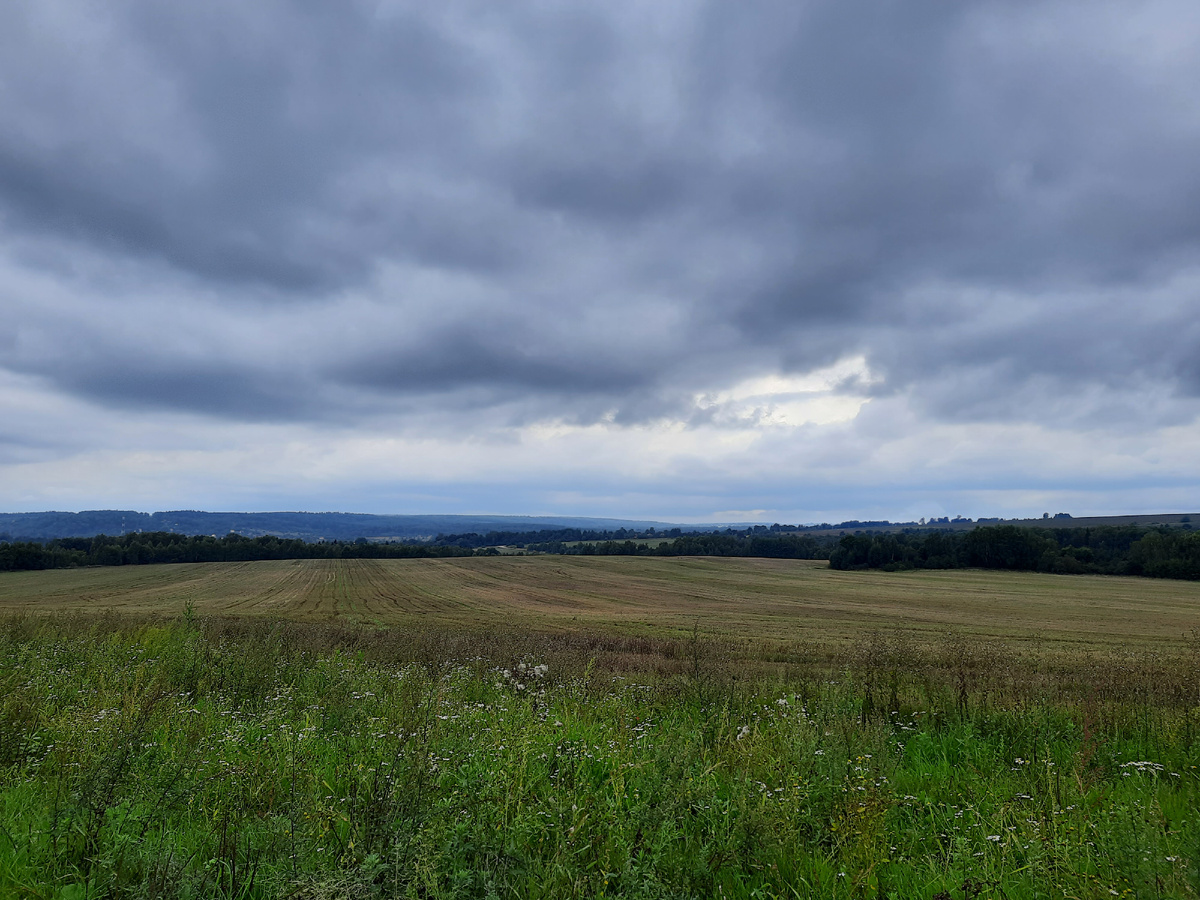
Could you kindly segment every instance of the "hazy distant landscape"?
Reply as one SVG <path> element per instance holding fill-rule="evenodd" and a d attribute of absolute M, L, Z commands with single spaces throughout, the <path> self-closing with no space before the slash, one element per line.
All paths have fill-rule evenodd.
<path fill-rule="evenodd" d="M 341 513 L 273 512 L 254 513 L 183 510 L 148 513 L 129 510 L 97 510 L 76 512 L 0 513 L 0 540 L 47 540 L 70 537 L 113 536 L 139 532 L 166 532 L 190 535 L 223 536 L 232 532 L 248 537 L 269 536 L 305 540 L 431 540 L 439 535 L 496 532 L 529 532 L 570 528 L 589 531 L 628 530 L 643 534 L 647 529 L 703 532 L 781 523 L 725 523 L 693 524 L 581 517 L 478 515 L 381 515 Z M 836 535 L 847 531 L 966 530 L 981 524 L 1005 523 L 1014 525 L 1044 527 L 1090 527 L 1116 525 L 1180 525 L 1189 523 L 1194 516 L 1176 513 L 1075 518 L 1066 514 L 1027 519 L 946 517 L 924 521 L 895 522 L 850 520 L 837 523 L 782 525 L 777 530 Z"/>
<path fill-rule="evenodd" d="M 267 535 L 311 541 L 368 539 L 379 540 L 427 540 L 443 533 L 504 530 L 531 531 L 547 528 L 617 529 L 624 527 L 642 529 L 663 523 L 579 517 L 416 515 L 378 515 L 346 513 L 273 512 L 267 513 L 217 512 L 186 510 L 148 513 L 122 510 L 97 510 L 74 513 L 62 512 L 0 513 L 0 539 L 33 540 L 149 532 L 221 536 L 233 532 L 250 537 Z"/>

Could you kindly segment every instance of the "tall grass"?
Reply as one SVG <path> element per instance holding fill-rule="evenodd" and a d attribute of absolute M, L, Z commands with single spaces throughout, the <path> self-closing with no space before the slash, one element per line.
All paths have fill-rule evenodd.
<path fill-rule="evenodd" d="M 405 897 L 1191 897 L 1200 892 L 1197 745 L 1200 661 L 1195 653 L 1098 659 L 1031 656 L 952 640 L 922 648 L 877 635 L 849 648 L 757 646 L 716 641 L 424 630 L 385 631 L 188 617 L 175 622 L 12 618 L 0 630 L 0 896 L 55 898 L 143 897 L 314 898 Z"/>

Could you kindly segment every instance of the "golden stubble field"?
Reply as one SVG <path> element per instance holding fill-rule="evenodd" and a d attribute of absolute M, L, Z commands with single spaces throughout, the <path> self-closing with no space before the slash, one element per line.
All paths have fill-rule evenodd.
<path fill-rule="evenodd" d="M 898 573 L 833 571 L 824 562 L 756 559 L 538 556 L 433 560 L 314 560 L 117 567 L 0 574 L 0 612 L 113 612 L 124 615 L 180 615 L 189 601 L 197 614 L 394 625 L 543 630 L 582 629 L 677 635 L 697 629 L 703 634 L 758 641 L 841 641 L 872 632 L 903 632 L 918 641 L 943 639 L 948 633 L 1064 650 L 1173 648 L 1200 628 L 1200 584 L 1179 581 L 966 570 Z"/>

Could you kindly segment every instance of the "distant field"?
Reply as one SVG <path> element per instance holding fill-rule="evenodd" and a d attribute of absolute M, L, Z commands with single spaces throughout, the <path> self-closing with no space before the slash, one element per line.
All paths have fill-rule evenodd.
<path fill-rule="evenodd" d="M 599 557 L 503 557 L 436 560 L 269 561 L 228 564 L 190 564 L 23 572 L 0 574 L 0 612 L 114 611 L 120 613 L 178 615 L 190 601 L 198 614 L 284 617 L 292 620 L 524 628 L 541 631 L 577 628 L 680 634 L 698 625 L 702 633 L 759 640 L 843 640 L 872 630 L 903 631 L 918 639 L 939 639 L 948 632 L 1077 649 L 1179 645 L 1200 623 L 1200 583 L 1143 579 L 990 572 L 971 570 L 896 573 L 832 571 L 821 561 L 751 559 Z"/>

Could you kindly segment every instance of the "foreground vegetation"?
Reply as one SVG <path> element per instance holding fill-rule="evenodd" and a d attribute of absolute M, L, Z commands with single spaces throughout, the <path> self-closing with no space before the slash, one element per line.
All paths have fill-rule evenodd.
<path fill-rule="evenodd" d="M 1200 653 L 1183 643 L 1167 655 L 1070 656 L 948 638 L 925 646 L 872 634 L 847 647 L 732 643 L 698 634 L 684 638 L 369 628 L 196 617 L 191 610 L 178 620 L 18 617 L 0 629 L 0 895 L 24 897 L 929 897 L 1191 897 L 1199 894 Z"/>

